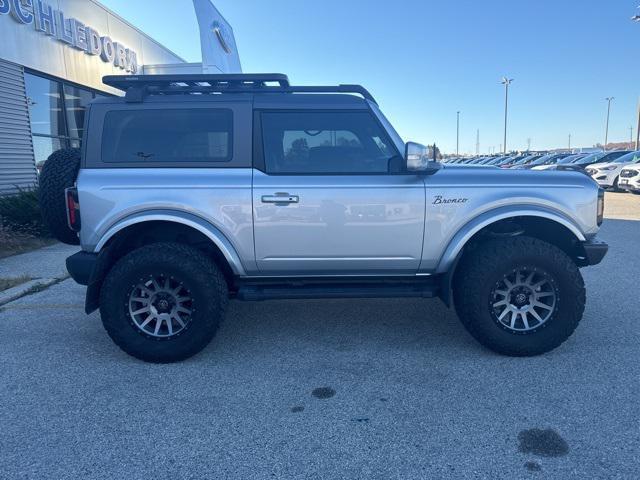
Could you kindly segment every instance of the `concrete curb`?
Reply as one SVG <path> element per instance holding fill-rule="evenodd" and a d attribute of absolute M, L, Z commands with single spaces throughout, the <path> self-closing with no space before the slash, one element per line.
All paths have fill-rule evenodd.
<path fill-rule="evenodd" d="M 6 290 L 0 293 L 0 306 L 4 305 L 21 297 L 48 287 L 62 280 L 63 279 L 49 278 L 43 278 L 31 280 Z"/>

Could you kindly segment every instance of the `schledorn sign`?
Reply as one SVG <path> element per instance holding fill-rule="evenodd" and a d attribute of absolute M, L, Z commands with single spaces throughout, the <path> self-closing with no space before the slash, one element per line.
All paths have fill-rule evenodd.
<path fill-rule="evenodd" d="M 66 18 L 64 12 L 54 8 L 44 0 L 0 0 L 0 15 L 9 15 L 20 24 L 33 25 L 36 31 L 55 38 L 59 41 L 93 56 L 98 56 L 105 62 L 110 63 L 121 69 L 134 74 L 138 72 L 138 64 L 136 52 L 113 40 L 108 36 L 102 36 L 93 28 L 74 18 Z"/>

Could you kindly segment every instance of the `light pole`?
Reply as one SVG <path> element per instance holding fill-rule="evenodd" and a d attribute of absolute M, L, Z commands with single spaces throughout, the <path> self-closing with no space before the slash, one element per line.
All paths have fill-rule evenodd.
<path fill-rule="evenodd" d="M 632 148 L 633 142 L 633 126 L 631 126 L 629 127 L 630 133 L 630 143 L 629 148 Z"/>
<path fill-rule="evenodd" d="M 571 148 L 571 134 L 569 134 L 568 137 L 568 149 L 570 152 Z"/>
<path fill-rule="evenodd" d="M 635 150 L 639 150 L 640 148 L 640 101 L 639 99 L 638 110 L 638 114 L 636 132 Z M 631 17 L 632 21 L 640 22 L 640 15 L 637 14 Z"/>
<path fill-rule="evenodd" d="M 608 102 L 606 121 L 605 134 L 604 151 L 606 151 L 608 142 L 608 136 L 609 122 L 611 103 L 613 99 L 614 101 L 614 97 L 607 97 L 604 99 Z"/>
<path fill-rule="evenodd" d="M 460 116 L 460 111 L 457 111 L 457 124 L 456 143 L 456 156 L 460 155 L 459 154 L 459 136 Z"/>
<path fill-rule="evenodd" d="M 638 117 L 636 130 L 636 134 L 635 149 L 636 151 L 640 149 L 640 100 L 639 98 L 638 109 Z"/>
<path fill-rule="evenodd" d="M 501 84 L 505 85 L 505 104 L 504 127 L 504 141 L 503 146 L 504 148 L 503 153 L 506 154 L 507 148 L 507 128 L 508 106 L 508 92 L 509 86 L 513 81 L 515 79 L 510 79 L 506 77 L 502 77 Z"/>

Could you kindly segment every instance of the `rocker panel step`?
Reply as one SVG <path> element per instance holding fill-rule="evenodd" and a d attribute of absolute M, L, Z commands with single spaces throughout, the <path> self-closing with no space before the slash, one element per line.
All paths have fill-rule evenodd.
<path fill-rule="evenodd" d="M 312 299 L 335 298 L 432 298 L 438 294 L 438 287 L 430 283 L 419 283 L 407 283 L 391 284 L 387 283 L 375 284 L 322 284 L 246 285 L 240 286 L 237 292 L 237 298 L 246 301 L 254 301 L 278 299 Z"/>

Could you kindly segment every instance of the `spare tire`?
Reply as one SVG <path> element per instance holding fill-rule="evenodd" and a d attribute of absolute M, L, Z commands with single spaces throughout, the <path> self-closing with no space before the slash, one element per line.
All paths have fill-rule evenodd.
<path fill-rule="evenodd" d="M 42 215 L 45 224 L 56 239 L 67 244 L 76 245 L 80 243 L 77 234 L 69 228 L 67 220 L 65 189 L 74 186 L 80 166 L 80 149 L 63 149 L 53 152 L 44 163 L 39 179 L 39 198 Z"/>

